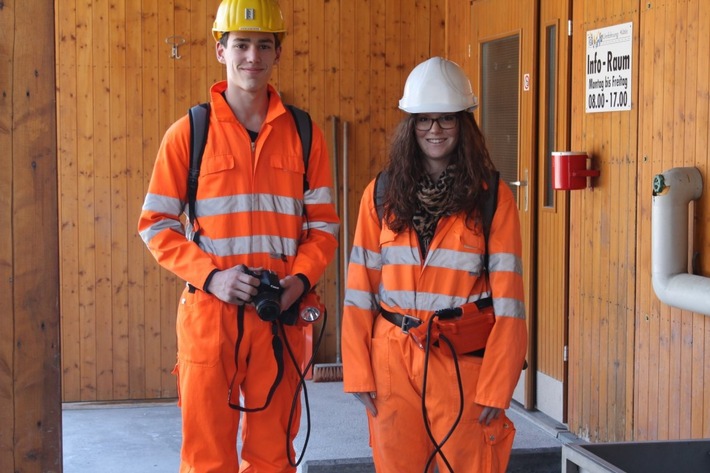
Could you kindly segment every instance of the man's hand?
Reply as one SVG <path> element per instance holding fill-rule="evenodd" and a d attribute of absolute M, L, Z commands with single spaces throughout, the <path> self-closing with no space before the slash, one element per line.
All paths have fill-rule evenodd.
<path fill-rule="evenodd" d="M 374 404 L 375 392 L 358 392 L 352 394 L 361 402 L 362 402 L 366 409 L 373 417 L 377 417 L 377 410 Z"/>
<path fill-rule="evenodd" d="M 302 296 L 305 289 L 303 282 L 298 276 L 286 276 L 285 278 L 280 280 L 279 282 L 282 288 L 282 293 L 280 299 L 280 303 L 283 310 L 287 309 Z"/>
<path fill-rule="evenodd" d="M 222 301 L 233 304 L 240 305 L 250 302 L 252 297 L 257 294 L 257 288 L 259 284 L 259 279 L 244 273 L 245 265 L 239 265 L 229 269 L 217 272 L 213 275 L 208 287 L 205 289 Z"/>

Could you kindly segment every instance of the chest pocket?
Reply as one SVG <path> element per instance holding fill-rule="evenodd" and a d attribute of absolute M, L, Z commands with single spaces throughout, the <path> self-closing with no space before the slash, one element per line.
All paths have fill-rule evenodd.
<path fill-rule="evenodd" d="M 485 242 L 482 234 L 479 229 L 473 230 L 469 228 L 460 227 L 455 230 L 454 235 L 455 243 L 457 246 L 456 251 L 460 253 L 458 264 L 461 269 L 466 270 L 470 275 L 480 276 L 483 271 L 483 258 L 485 251 Z"/>
<path fill-rule="evenodd" d="M 416 243 L 411 241 L 410 232 L 404 232 L 397 234 L 386 226 L 381 229 L 379 244 L 382 261 L 383 271 L 386 269 L 385 266 L 392 265 L 420 265 L 421 261 Z"/>
<path fill-rule="evenodd" d="M 285 155 L 274 154 L 269 156 L 270 166 L 270 174 L 267 178 L 271 181 L 274 186 L 275 194 L 284 194 L 298 198 L 302 198 L 304 188 L 305 168 L 303 160 L 300 155 L 294 154 Z"/>
<path fill-rule="evenodd" d="M 235 169 L 236 167 L 235 160 L 233 155 L 216 155 L 212 156 L 204 156 L 201 166 L 200 172 L 200 176 L 218 173 Z"/>

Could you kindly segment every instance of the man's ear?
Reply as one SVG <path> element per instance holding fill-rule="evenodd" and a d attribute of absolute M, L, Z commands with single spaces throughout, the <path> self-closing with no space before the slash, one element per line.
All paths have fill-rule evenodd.
<path fill-rule="evenodd" d="M 217 41 L 215 44 L 215 52 L 218 62 L 225 64 L 224 53 L 224 47 L 221 43 L 221 42 Z"/>
<path fill-rule="evenodd" d="M 276 48 L 275 53 L 276 53 L 275 56 L 274 64 L 278 64 L 279 62 L 280 56 L 282 51 L 282 47 L 280 45 Z"/>

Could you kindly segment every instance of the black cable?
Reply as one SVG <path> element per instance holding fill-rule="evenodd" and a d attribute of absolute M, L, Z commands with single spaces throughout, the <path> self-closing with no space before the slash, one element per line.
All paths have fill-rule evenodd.
<path fill-rule="evenodd" d="M 310 407 L 304 374 L 310 370 L 315 361 L 315 357 L 318 352 L 322 340 L 324 335 L 327 319 L 327 310 L 324 309 L 323 322 L 310 359 L 302 372 L 289 344 L 282 322 L 280 324 L 287 352 L 299 376 L 299 381 L 293 398 L 287 426 L 286 437 L 286 452 L 289 463 L 292 467 L 298 467 L 302 461 L 305 454 L 310 436 L 311 428 Z M 306 435 L 301 453 L 297 461 L 291 457 L 290 450 L 291 444 L 290 437 L 297 404 L 300 398 L 300 390 L 303 389 L 306 414 Z"/>
<path fill-rule="evenodd" d="M 453 344 L 444 336 L 440 332 L 439 339 L 445 343 L 451 351 L 456 372 L 459 395 L 459 410 L 456 418 L 451 427 L 440 443 L 436 441 L 429 427 L 428 414 L 426 407 L 426 390 L 428 371 L 428 365 L 430 350 L 430 343 L 432 326 L 433 322 L 436 317 L 431 317 L 428 323 L 425 344 L 425 359 L 423 375 L 422 398 L 422 410 L 424 423 L 427 434 L 434 445 L 434 449 L 428 459 L 423 472 L 427 473 L 431 464 L 437 453 L 439 454 L 450 473 L 455 473 L 442 450 L 443 445 L 450 438 L 461 419 L 464 406 L 464 395 L 460 369 L 456 353 Z"/>

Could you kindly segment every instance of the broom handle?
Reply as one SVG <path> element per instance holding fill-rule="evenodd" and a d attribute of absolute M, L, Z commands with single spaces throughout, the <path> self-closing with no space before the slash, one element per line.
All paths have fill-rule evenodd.
<path fill-rule="evenodd" d="M 335 280 L 336 290 L 335 319 L 336 329 L 336 362 L 341 363 L 340 329 L 341 309 L 341 292 L 342 288 L 341 271 L 342 271 L 340 254 L 336 253 L 335 257 L 336 269 L 336 276 Z M 333 176 L 334 198 L 334 203 L 336 210 L 340 215 L 342 220 L 342 213 L 340 209 L 339 188 L 339 171 L 337 137 L 337 132 L 338 120 L 337 116 L 332 116 L 331 128 L 333 148 Z"/>
<path fill-rule="evenodd" d="M 343 224 L 343 255 L 342 280 L 347 281 L 348 259 L 349 235 L 348 216 L 349 218 L 348 203 L 348 123 L 346 120 L 343 124 L 343 206 L 343 216 L 342 220 Z M 340 346 L 341 332 L 341 318 L 339 315 L 336 320 L 337 344 L 337 362 L 341 363 L 341 350 Z"/>

